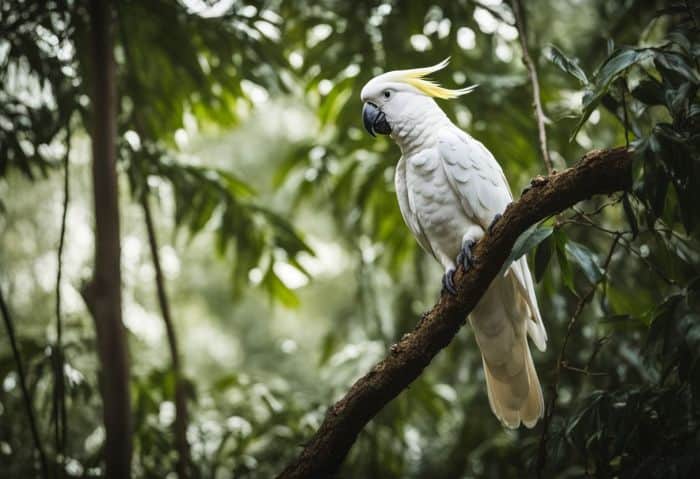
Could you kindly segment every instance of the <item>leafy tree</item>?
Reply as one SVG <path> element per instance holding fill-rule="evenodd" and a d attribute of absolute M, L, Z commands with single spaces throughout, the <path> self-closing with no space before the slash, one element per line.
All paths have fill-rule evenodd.
<path fill-rule="evenodd" d="M 700 11 L 690 2 L 447 2 L 345 1 L 243 2 L 128 0 L 109 3 L 117 90 L 115 137 L 122 225 L 123 317 L 127 327 L 134 446 L 132 477 L 272 477 L 292 464 L 322 426 L 327 409 L 382 358 L 402 358 L 411 334 L 443 334 L 451 344 L 365 426 L 350 450 L 335 450 L 339 477 L 569 477 L 573 476 L 690 477 L 698 472 L 697 275 L 700 247 L 697 240 Z M 99 370 L 109 373 L 109 358 L 99 367 L 94 329 L 84 306 L 73 299 L 93 264 L 80 250 L 92 248 L 90 182 L 85 156 L 97 120 L 93 88 L 103 86 L 91 67 L 90 1 L 8 2 L 0 4 L 0 283 L 14 345 L 0 336 L 0 472 L 11 478 L 42 474 L 25 412 L 32 411 L 51 477 L 101 476 L 109 453 L 102 424 Z M 550 339 L 548 352 L 535 358 L 545 390 L 547 414 L 536 430 L 505 431 L 490 415 L 474 341 L 451 312 L 465 298 L 445 299 L 415 328 L 421 313 L 432 306 L 440 274 L 407 232 L 393 198 L 392 171 L 399 152 L 385 139 L 372 139 L 361 131 L 359 88 L 380 71 L 436 63 L 449 55 L 452 64 L 439 80 L 450 85 L 481 84 L 474 95 L 441 105 L 460 126 L 485 144 L 502 164 L 515 194 L 550 169 L 541 159 L 549 155 L 556 176 L 537 180 L 500 227 L 501 235 L 478 246 L 501 263 L 528 253 Z M 606 197 L 598 196 L 538 221 L 515 241 L 516 229 L 527 226 L 522 213 L 573 173 L 560 173 L 583 157 L 628 169 L 614 180 L 629 187 Z M 139 326 L 155 314 L 168 339 L 151 340 Z M 539 86 L 543 112 L 534 115 L 532 88 Z M 294 271 L 303 287 L 293 286 L 285 272 Z M 149 254 L 138 254 L 141 237 Z"/>

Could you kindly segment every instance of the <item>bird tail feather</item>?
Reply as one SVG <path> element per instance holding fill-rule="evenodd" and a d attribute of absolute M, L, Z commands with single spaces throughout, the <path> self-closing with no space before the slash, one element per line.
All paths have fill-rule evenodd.
<path fill-rule="evenodd" d="M 490 365 L 482 354 L 482 358 L 486 381 L 489 401 L 492 411 L 507 428 L 517 428 L 522 423 L 531 429 L 544 414 L 544 404 L 542 391 L 527 340 L 523 334 L 521 347 L 512 348 L 510 360 L 498 365 Z M 511 375 L 508 370 L 515 364 L 522 364 L 524 360 L 526 367 L 516 368 L 517 372 Z"/>

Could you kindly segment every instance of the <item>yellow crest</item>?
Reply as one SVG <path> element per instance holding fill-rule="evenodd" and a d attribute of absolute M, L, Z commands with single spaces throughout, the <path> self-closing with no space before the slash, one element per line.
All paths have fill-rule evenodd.
<path fill-rule="evenodd" d="M 441 86 L 436 82 L 425 78 L 429 75 L 444 68 L 448 65 L 450 59 L 449 57 L 434 66 L 391 72 L 393 77 L 395 76 L 394 80 L 409 84 L 428 96 L 441 99 L 452 99 L 469 93 L 475 89 L 478 85 L 473 85 L 460 89 L 448 89 Z"/>

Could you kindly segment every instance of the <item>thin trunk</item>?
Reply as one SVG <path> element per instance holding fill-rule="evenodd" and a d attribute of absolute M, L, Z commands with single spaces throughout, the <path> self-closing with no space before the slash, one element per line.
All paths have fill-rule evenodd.
<path fill-rule="evenodd" d="M 59 478 L 63 477 L 65 457 L 67 421 L 67 416 L 65 400 L 65 389 L 64 358 L 62 332 L 63 328 L 61 312 L 62 308 L 60 290 L 63 268 L 62 258 L 65 242 L 67 213 L 70 197 L 69 165 L 71 133 L 69 116 L 66 131 L 66 151 L 64 159 L 64 180 L 63 187 L 64 198 L 57 256 L 56 296 L 55 301 L 56 329 L 56 343 L 54 347 L 54 395 L 53 408 L 56 457 L 56 469 L 55 476 Z"/>
<path fill-rule="evenodd" d="M 554 170 L 553 165 L 548 149 L 546 127 L 546 120 L 542 105 L 538 75 L 535 64 L 529 53 L 527 42 L 527 35 L 525 13 L 521 0 L 512 0 L 511 4 L 514 15 L 522 49 L 522 60 L 528 72 L 528 76 L 532 87 L 534 115 L 536 120 L 540 152 L 544 163 L 547 169 L 548 174 L 552 174 Z"/>
<path fill-rule="evenodd" d="M 185 386 L 180 363 L 180 359 L 176 334 L 170 311 L 169 303 L 165 286 L 165 281 L 160 263 L 157 239 L 148 199 L 148 189 L 141 195 L 141 203 L 144 214 L 152 260 L 154 266 L 158 300 L 165 325 L 175 381 L 175 406 L 176 412 L 174 424 L 175 444 L 178 453 L 177 474 L 179 479 L 187 479 L 190 475 L 190 450 L 187 438 L 188 414 Z"/>
<path fill-rule="evenodd" d="M 95 322 L 99 358 L 101 366 L 100 382 L 103 401 L 103 412 L 106 436 L 104 452 L 106 479 L 126 479 L 130 477 L 132 446 L 131 412 L 129 390 L 129 366 L 125 331 L 122 321 L 121 300 L 120 236 L 118 194 L 118 181 L 116 167 L 116 134 L 117 106 L 112 32 L 113 16 L 109 0 L 91 0 L 90 5 L 90 17 L 91 63 L 93 87 L 91 103 L 93 108 L 92 124 L 93 181 L 95 217 L 95 261 L 93 278 L 83 289 L 83 295 Z"/>
<path fill-rule="evenodd" d="M 20 387 L 29 423 L 31 434 L 40 460 L 41 476 L 44 479 L 48 479 L 48 471 L 46 458 L 39 435 L 31 398 L 29 391 L 27 387 L 25 374 L 15 335 L 13 322 L 8 308 L 0 289 L 0 308 L 6 328 L 17 369 Z"/>
<path fill-rule="evenodd" d="M 172 318 L 159 256 L 157 239 L 148 200 L 149 189 L 147 183 L 144 183 L 144 191 L 140 199 L 146 225 L 150 249 L 156 277 L 156 286 L 159 305 L 165 326 L 171 358 L 175 386 L 174 397 L 176 415 L 173 426 L 175 438 L 175 445 L 178 455 L 176 470 L 179 479 L 189 479 L 191 470 L 190 448 L 187 439 L 188 415 L 186 392 L 185 384 L 181 366 L 177 338 Z M 133 66 L 130 45 L 126 31 L 126 27 L 117 4 L 118 25 L 127 66 L 130 70 Z M 134 117 L 134 122 L 137 132 L 143 138 L 145 137 L 142 119 L 137 111 Z"/>

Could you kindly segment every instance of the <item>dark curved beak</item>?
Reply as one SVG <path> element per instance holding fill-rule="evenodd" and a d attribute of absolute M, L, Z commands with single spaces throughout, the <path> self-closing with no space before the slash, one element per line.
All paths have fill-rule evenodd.
<path fill-rule="evenodd" d="M 370 102 L 366 102 L 363 107 L 362 115 L 364 127 L 372 136 L 376 136 L 376 134 L 383 134 L 387 135 L 391 133 L 392 129 L 386 119 L 385 115 L 377 106 Z"/>

